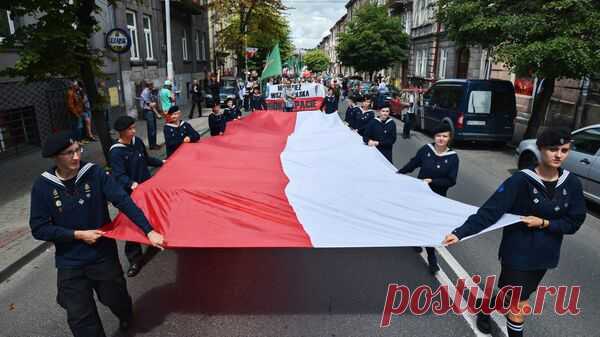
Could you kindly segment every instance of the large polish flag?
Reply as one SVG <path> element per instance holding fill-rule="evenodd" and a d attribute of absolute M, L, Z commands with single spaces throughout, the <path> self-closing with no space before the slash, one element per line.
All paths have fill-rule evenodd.
<path fill-rule="evenodd" d="M 396 169 L 374 148 L 365 146 L 360 136 L 346 127 L 337 114 L 326 115 L 317 111 L 288 113 L 275 111 L 255 112 L 241 120 L 228 123 L 225 135 L 203 139 L 199 143 L 182 145 L 153 178 L 138 187 L 131 196 L 158 231 L 164 235 L 167 247 L 378 247 L 401 246 L 439 246 L 446 234 L 462 224 L 478 208 L 434 194 L 421 180 L 396 173 Z M 148 243 L 146 236 L 121 212 L 106 228 L 108 236 L 118 239 Z M 518 216 L 506 215 L 487 231 L 518 222 Z"/>

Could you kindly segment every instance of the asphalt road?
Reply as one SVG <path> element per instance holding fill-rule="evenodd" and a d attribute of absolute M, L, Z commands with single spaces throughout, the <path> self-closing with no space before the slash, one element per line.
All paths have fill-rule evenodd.
<path fill-rule="evenodd" d="M 409 248 L 380 248 L 376 249 L 195 249 L 166 251 L 157 255 L 136 278 L 128 280 L 137 319 L 132 336 L 317 336 L 322 337 L 349 336 L 475 336 L 463 318 L 452 314 L 440 317 L 429 313 L 422 316 L 407 314 L 393 318 L 390 328 L 379 328 L 388 283 L 406 284 L 412 289 L 424 283 L 436 288 L 437 280 L 429 274 L 422 259 Z M 582 285 L 582 293 L 579 305 L 583 313 L 576 317 L 555 315 L 548 305 L 543 315 L 529 320 L 526 327 L 529 336 L 600 336 L 600 302 L 600 224 L 598 218 L 589 215 L 585 224 L 577 234 L 565 240 L 559 268 L 547 274 L 543 282 L 548 285 Z M 22 337 L 35 336 L 70 336 L 64 312 L 55 302 L 56 290 L 56 274 L 53 265 L 53 251 L 49 250 L 0 285 L 0 336 Z M 511 150 L 467 145 L 458 149 L 461 162 L 458 184 L 450 192 L 450 197 L 479 206 L 510 173 L 515 164 Z M 461 243 L 449 250 L 469 273 L 486 275 L 498 273 L 497 250 L 501 233 L 493 232 Z M 414 132 L 414 138 L 407 140 L 398 139 L 393 158 L 397 166 L 403 165 L 430 137 Z M 98 305 L 108 336 L 117 336 L 117 320 L 103 306 Z M 454 282 L 455 276 L 450 267 L 442 261 L 442 268 Z"/>

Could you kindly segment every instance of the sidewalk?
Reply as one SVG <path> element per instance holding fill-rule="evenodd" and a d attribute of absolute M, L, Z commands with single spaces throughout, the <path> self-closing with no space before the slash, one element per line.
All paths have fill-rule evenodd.
<path fill-rule="evenodd" d="M 6 279 L 25 264 L 49 247 L 51 245 L 44 242 L 35 240 L 31 235 L 29 225 L 30 190 L 34 180 L 44 171 L 54 164 L 51 160 L 42 158 L 39 150 L 16 158 L 9 159 L 5 162 L 0 163 L 0 186 L 2 186 L 2 193 L 0 193 L 0 257 L 0 283 Z M 102 154 L 102 150 L 99 142 L 91 142 L 86 145 L 82 160 L 91 161 L 104 166 L 106 164 Z M 208 131 L 208 121 L 207 117 L 193 119 L 188 121 L 203 137 Z M 137 136 L 143 140 L 148 146 L 146 122 L 137 120 L 136 125 Z M 162 131 L 164 123 L 164 119 L 158 119 L 157 124 L 158 133 L 157 138 L 158 144 L 164 144 L 164 137 Z M 165 147 L 158 150 L 149 150 L 150 155 L 161 158 L 165 157 Z M 182 116 L 187 117 L 188 107 L 182 109 Z M 208 116 L 210 109 L 203 109 L 203 116 Z"/>

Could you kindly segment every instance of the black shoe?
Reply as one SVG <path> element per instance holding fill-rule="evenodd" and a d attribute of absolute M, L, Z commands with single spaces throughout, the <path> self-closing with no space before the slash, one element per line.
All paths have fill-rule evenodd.
<path fill-rule="evenodd" d="M 429 266 L 429 270 L 432 275 L 434 275 L 438 273 L 440 269 L 438 265 L 436 264 L 430 264 Z"/>
<path fill-rule="evenodd" d="M 129 330 L 131 326 L 131 322 L 128 320 L 120 320 L 119 323 L 119 329 L 121 332 L 125 332 Z"/>
<path fill-rule="evenodd" d="M 413 250 L 418 253 L 421 253 L 423 251 L 422 247 L 413 247 Z"/>
<path fill-rule="evenodd" d="M 491 321 L 490 316 L 485 314 L 481 312 L 477 313 L 476 325 L 479 331 L 486 334 L 490 334 L 491 332 Z"/>
<path fill-rule="evenodd" d="M 130 277 L 134 277 L 140 272 L 141 268 L 141 264 L 137 263 L 132 263 L 129 268 L 127 272 L 127 276 Z"/>

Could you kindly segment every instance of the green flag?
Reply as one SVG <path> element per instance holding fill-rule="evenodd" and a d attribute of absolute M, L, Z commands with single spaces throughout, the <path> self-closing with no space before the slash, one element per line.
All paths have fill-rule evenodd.
<path fill-rule="evenodd" d="M 264 80 L 270 77 L 276 76 L 280 76 L 282 73 L 282 67 L 280 55 L 279 44 L 276 44 L 272 51 L 269 54 L 267 58 L 266 64 L 261 75 L 261 80 Z"/>

